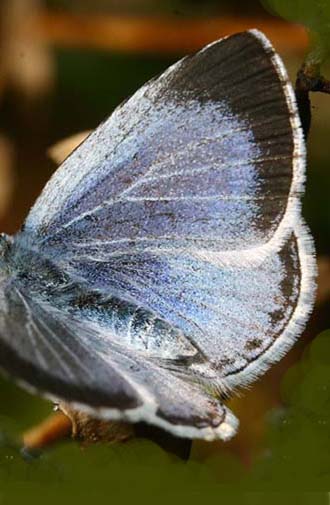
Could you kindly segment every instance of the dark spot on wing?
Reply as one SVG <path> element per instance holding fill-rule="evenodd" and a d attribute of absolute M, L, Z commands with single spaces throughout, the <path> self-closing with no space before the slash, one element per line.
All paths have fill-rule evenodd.
<path fill-rule="evenodd" d="M 251 340 L 246 343 L 245 348 L 248 351 L 252 351 L 256 350 L 260 347 L 262 346 L 262 340 L 256 338 L 256 339 Z"/>

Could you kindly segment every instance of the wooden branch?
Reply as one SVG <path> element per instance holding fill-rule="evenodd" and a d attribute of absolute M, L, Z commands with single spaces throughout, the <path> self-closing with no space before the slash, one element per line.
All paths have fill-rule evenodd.
<path fill-rule="evenodd" d="M 311 111 L 310 92 L 319 92 L 327 94 L 330 94 L 330 81 L 323 77 L 320 73 L 320 63 L 313 64 L 304 62 L 297 74 L 295 90 L 298 106 L 300 116 L 305 137 L 307 139 L 310 129 L 312 116 L 311 115 Z"/>
<path fill-rule="evenodd" d="M 23 443 L 25 449 L 34 451 L 46 448 L 52 444 L 62 440 L 70 435 L 72 431 L 72 422 L 66 415 L 60 412 L 58 412 L 45 419 L 41 424 L 40 424 L 27 431 L 23 435 Z"/>
<path fill-rule="evenodd" d="M 61 410 L 49 416 L 42 422 L 24 433 L 22 437 L 23 446 L 25 454 L 33 454 L 42 450 L 46 450 L 51 446 L 64 440 L 70 437 L 77 440 L 84 446 L 88 446 L 95 443 L 122 443 L 134 437 L 145 438 L 152 440 L 169 453 L 173 454 L 185 461 L 189 459 L 191 447 L 191 440 L 174 437 L 169 433 L 161 429 L 144 423 L 130 424 L 122 422 L 97 420 L 90 416 L 81 412 L 72 410 L 68 404 L 61 404 Z"/>
<path fill-rule="evenodd" d="M 139 17 L 112 15 L 90 15 L 49 12 L 45 11 L 39 16 L 35 29 L 44 43 L 61 47 L 78 47 L 138 53 L 185 53 L 193 51 L 212 41 L 229 34 L 256 27 L 264 32 L 272 41 L 279 51 L 305 51 L 308 44 L 308 37 L 305 29 L 301 26 L 293 25 L 279 19 L 266 18 L 229 16 L 206 18 L 150 17 Z"/>

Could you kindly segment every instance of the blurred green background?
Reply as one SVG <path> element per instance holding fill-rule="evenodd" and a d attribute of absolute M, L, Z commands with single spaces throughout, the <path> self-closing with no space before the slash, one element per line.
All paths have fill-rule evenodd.
<path fill-rule="evenodd" d="M 4 379 L 0 384 L 0 505 L 16 503 L 88 503 L 92 500 L 166 503 L 171 500 L 193 503 L 209 500 L 233 500 L 244 504 L 277 503 L 284 491 L 290 503 L 328 503 L 330 486 L 330 211 L 330 96 L 312 95 L 313 119 L 309 140 L 309 162 L 304 214 L 316 241 L 320 271 L 318 300 L 313 316 L 303 336 L 291 352 L 248 391 L 232 401 L 232 406 L 241 421 L 239 435 L 228 444 L 194 442 L 189 462 L 183 462 L 146 440 L 135 440 L 123 445 L 82 448 L 70 441 L 57 445 L 36 459 L 22 455 L 19 437 L 23 431 L 42 420 L 53 409 L 49 403 L 29 395 Z M 183 55 L 218 37 L 246 28 L 260 27 L 271 39 L 283 58 L 293 81 L 308 49 L 308 36 L 303 28 L 291 23 L 300 22 L 312 30 L 313 51 L 321 51 L 324 59 L 322 71 L 330 77 L 326 48 L 330 42 L 329 1 L 291 0 L 244 1 L 234 0 L 0 0 L 0 222 L 1 230 L 12 234 L 18 229 L 30 207 L 56 166 L 47 154 L 48 148 L 65 137 L 95 127 L 124 99 L 146 81 Z"/>

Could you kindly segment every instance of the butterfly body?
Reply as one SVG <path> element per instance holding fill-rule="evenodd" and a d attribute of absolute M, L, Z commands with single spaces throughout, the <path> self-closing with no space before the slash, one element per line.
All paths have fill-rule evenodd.
<path fill-rule="evenodd" d="M 67 159 L 51 179 L 28 216 L 23 229 L 12 239 L 1 238 L 3 275 L 0 293 L 0 366 L 27 386 L 99 418 L 152 423 L 179 436 L 229 439 L 237 429 L 237 420 L 220 399 L 233 389 L 253 381 L 288 350 L 301 331 L 313 305 L 315 264 L 312 241 L 299 213 L 304 179 L 305 149 L 294 96 L 282 63 L 262 34 L 251 31 L 224 39 L 177 63 L 158 78 L 151 81 L 120 107 Z"/>
<path fill-rule="evenodd" d="M 12 283 L 31 297 L 39 300 L 43 304 L 48 304 L 79 321 L 86 326 L 95 324 L 105 332 L 112 332 L 114 339 L 120 345 L 125 348 L 143 351 L 147 356 L 165 359 L 190 359 L 199 353 L 195 347 L 184 338 L 183 334 L 161 319 L 154 313 L 129 301 L 125 301 L 111 294 L 111 286 L 110 282 L 108 293 L 90 289 L 89 283 L 75 276 L 71 276 L 50 259 L 44 257 L 37 251 L 32 251 L 24 247 L 24 238 L 21 234 L 16 241 L 8 237 L 3 237 L 3 247 L 4 253 L 3 270 L 8 274 L 8 282 Z"/>

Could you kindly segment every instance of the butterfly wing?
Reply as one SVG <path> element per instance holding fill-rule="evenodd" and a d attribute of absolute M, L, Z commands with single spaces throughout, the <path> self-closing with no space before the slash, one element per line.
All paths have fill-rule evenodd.
<path fill-rule="evenodd" d="M 47 392 L 73 402 L 103 409 L 102 413 L 133 420 L 136 410 L 140 419 L 164 426 L 180 435 L 224 438 L 235 431 L 235 420 L 213 396 L 252 380 L 287 350 L 300 333 L 313 303 L 315 263 L 311 241 L 300 217 L 300 198 L 304 176 L 304 146 L 292 90 L 283 67 L 269 44 L 259 32 L 247 32 L 216 42 L 190 58 L 186 58 L 146 85 L 121 107 L 67 159 L 49 183 L 27 218 L 25 229 L 15 240 L 17 251 L 35 250 L 85 290 L 118 300 L 111 317 L 103 309 L 92 317 L 88 311 L 71 313 L 63 303 L 63 293 L 56 290 L 48 295 L 46 313 L 38 319 L 47 321 L 57 306 L 57 319 L 52 325 L 53 337 L 47 332 L 46 341 L 62 340 L 69 330 L 67 366 L 73 376 L 67 378 L 68 385 L 74 383 L 82 400 L 61 385 L 56 391 L 52 385 L 44 386 Z M 42 290 L 36 281 L 32 300 L 34 317 L 44 303 Z M 75 371 L 74 356 L 93 373 L 90 380 Z M 97 407 L 83 392 L 101 390 Z M 148 314 L 146 326 L 136 325 L 141 312 Z M 137 401 L 138 405 L 115 404 L 122 392 L 124 401 Z M 48 358 L 44 358 L 45 375 L 53 373 Z M 123 326 L 122 317 L 133 307 L 128 323 Z M 36 353 L 27 360 L 39 369 Z M 20 350 L 32 345 L 33 339 L 30 335 Z M 206 423 L 207 431 L 201 431 L 198 419 Z M 91 354 L 81 353 L 80 346 L 87 346 Z M 18 345 L 13 339 L 10 343 L 16 354 Z M 62 330 L 64 318 L 69 321 L 67 330 Z M 18 365 L 12 374 L 23 376 Z M 31 373 L 26 382 L 36 384 Z"/>
<path fill-rule="evenodd" d="M 101 326 L 63 310 L 58 310 L 55 305 L 37 296 L 30 296 L 22 282 L 6 281 L 1 285 L 0 344 L 1 368 L 14 377 L 18 377 L 22 385 L 57 402 L 61 401 L 70 402 L 76 409 L 89 412 L 96 416 L 113 419 L 123 419 L 134 422 L 143 420 L 167 429 L 176 435 L 192 438 L 225 439 L 230 438 L 236 430 L 237 420 L 229 410 L 196 382 L 188 380 L 177 371 L 171 375 L 165 368 L 141 353 L 134 352 L 117 344 L 118 336 L 113 334 L 114 328 L 105 330 Z"/>
<path fill-rule="evenodd" d="M 27 219 L 26 228 L 37 246 L 48 254 L 77 256 L 77 246 L 83 253 L 96 243 L 110 254 L 150 247 L 194 247 L 220 251 L 259 246 L 270 240 L 279 226 L 286 211 L 294 169 L 303 164 L 304 152 L 291 90 L 282 66 L 276 64 L 274 51 L 254 33 L 248 32 L 215 42 L 193 56 L 181 60 L 158 78 L 148 83 L 111 115 L 63 164 L 48 184 Z M 302 173 L 296 173 L 295 194 L 300 191 Z"/>
<path fill-rule="evenodd" d="M 181 292 L 191 297 L 187 300 L 178 294 L 175 279 L 169 279 L 174 291 L 165 299 L 173 302 L 173 312 L 160 321 L 155 314 L 162 315 L 163 292 L 151 289 L 159 308 L 149 313 L 145 305 L 132 305 L 125 301 L 125 289 L 121 300 L 112 295 L 105 298 L 84 291 L 84 286 L 72 285 L 72 281 L 59 282 L 55 273 L 41 264 L 39 258 L 31 256 L 29 264 L 33 273 L 40 271 L 46 279 L 41 287 L 37 273 L 28 277 L 21 272 L 16 278 L 2 281 L 0 305 L 0 367 L 14 377 L 19 378 L 21 384 L 54 400 L 68 402 L 75 408 L 103 418 L 124 420 L 134 422 L 142 420 L 166 429 L 179 436 L 212 440 L 216 438 L 228 439 L 236 432 L 238 421 L 219 399 L 221 393 L 254 378 L 289 347 L 300 329 L 302 309 L 308 310 L 308 292 L 301 288 L 309 280 L 302 274 L 299 253 L 299 240 L 292 234 L 280 252 L 252 266 L 230 265 L 219 274 L 217 268 L 212 274 L 215 278 L 219 299 L 215 305 L 213 289 L 200 283 L 199 276 L 189 279 L 192 272 L 181 268 L 173 268 L 173 275 L 180 275 Z M 192 297 L 191 285 L 194 281 L 200 298 Z M 152 277 L 138 287 L 143 290 L 149 283 Z M 135 292 L 134 299 L 138 304 L 140 292 Z M 174 332 L 173 328 L 183 328 L 182 332 Z M 241 285 L 247 290 L 242 294 Z M 267 285 L 267 297 L 264 289 Z"/>

